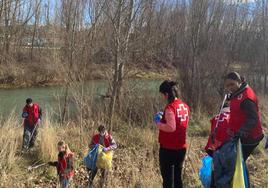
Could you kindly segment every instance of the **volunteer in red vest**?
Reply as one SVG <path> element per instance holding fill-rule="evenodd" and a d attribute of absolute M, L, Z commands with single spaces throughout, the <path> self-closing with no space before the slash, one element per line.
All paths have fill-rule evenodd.
<path fill-rule="evenodd" d="M 240 138 L 241 140 L 244 160 L 246 161 L 249 156 L 257 146 L 264 136 L 262 130 L 260 119 L 260 114 L 257 96 L 256 95 L 253 90 L 237 72 L 231 72 L 226 76 L 225 81 L 225 87 L 230 93 L 229 99 L 230 101 L 230 118 L 229 122 L 230 128 L 230 133 L 236 138 Z"/>
<path fill-rule="evenodd" d="M 117 149 L 117 145 L 111 134 L 110 134 L 106 131 L 106 127 L 104 125 L 100 125 L 98 128 L 98 134 L 95 134 L 92 138 L 91 143 L 90 141 L 89 148 L 91 149 L 95 146 L 93 145 L 99 144 L 103 146 L 104 146 L 103 151 L 104 152 L 106 152 Z M 107 182 L 108 174 L 108 170 L 103 169 L 99 169 L 101 170 L 101 187 L 104 187 Z M 89 187 L 92 187 L 93 183 L 93 181 L 98 171 L 97 167 L 95 170 L 91 171 L 89 171 Z"/>
<path fill-rule="evenodd" d="M 26 104 L 24 108 L 23 109 L 22 117 L 24 122 L 24 126 L 23 143 L 23 148 L 22 146 L 23 151 L 33 147 L 37 136 L 38 131 L 37 130 L 39 125 L 41 121 L 42 115 L 42 111 L 38 104 L 33 102 L 31 98 L 27 98 L 29 99 L 26 99 Z"/>
<path fill-rule="evenodd" d="M 205 151 L 212 157 L 213 157 L 213 152 L 219 148 L 225 143 L 229 141 L 232 138 L 228 135 L 229 129 L 230 109 L 229 105 L 227 102 L 223 107 L 221 111 L 218 115 L 214 117 L 210 120 L 211 126 L 211 132 L 209 136 L 207 144 L 205 147 Z"/>
<path fill-rule="evenodd" d="M 220 114 L 217 115 L 210 120 L 211 126 L 211 131 L 208 140 L 206 147 L 205 145 L 205 150 L 211 158 L 212 156 L 213 158 L 213 153 L 225 143 L 229 141 L 232 138 L 228 135 L 229 129 L 230 109 L 229 104 L 226 102 L 221 110 Z M 211 184 L 210 188 L 216 188 L 216 186 L 214 180 L 214 171 L 212 171 L 211 180 Z"/>
<path fill-rule="evenodd" d="M 57 172 L 59 177 L 60 183 L 60 188 L 67 188 L 71 186 L 73 180 L 74 174 L 74 153 L 72 153 L 67 144 L 63 141 L 59 141 L 58 144 L 58 161 L 52 162 L 52 161 L 47 163 L 50 164 L 48 165 L 57 167 Z"/>
<path fill-rule="evenodd" d="M 188 105 L 182 101 L 179 97 L 179 92 L 178 83 L 171 81 L 164 81 L 160 86 L 159 90 L 161 94 L 164 98 L 166 100 L 167 104 L 163 113 L 157 113 L 154 118 L 156 124 L 159 131 L 159 137 L 160 149 L 159 154 L 160 168 L 163 181 L 163 188 L 171 188 L 173 184 L 175 188 L 182 188 L 183 186 L 181 175 L 182 171 L 183 163 L 185 157 L 187 145 L 186 144 L 186 131 L 189 120 L 189 116 L 190 112 Z"/>

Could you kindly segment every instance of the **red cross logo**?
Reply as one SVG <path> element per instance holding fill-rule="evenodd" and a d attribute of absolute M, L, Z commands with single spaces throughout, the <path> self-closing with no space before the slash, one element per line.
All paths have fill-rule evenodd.
<path fill-rule="evenodd" d="M 178 117 L 182 122 L 186 121 L 189 114 L 188 113 L 188 109 L 183 105 L 185 104 L 179 104 L 179 108 L 177 110 Z"/>
<path fill-rule="evenodd" d="M 220 119 L 218 114 L 215 118 L 215 120 L 217 120 L 218 122 L 222 122 L 228 119 L 229 115 L 230 114 L 225 113 L 221 113 L 220 115 Z"/>

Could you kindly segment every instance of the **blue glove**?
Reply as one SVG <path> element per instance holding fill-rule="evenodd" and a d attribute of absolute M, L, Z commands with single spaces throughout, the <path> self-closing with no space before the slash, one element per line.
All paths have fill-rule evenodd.
<path fill-rule="evenodd" d="M 154 121 L 156 124 L 160 123 L 163 116 L 163 112 L 160 112 L 156 113 L 154 117 Z"/>

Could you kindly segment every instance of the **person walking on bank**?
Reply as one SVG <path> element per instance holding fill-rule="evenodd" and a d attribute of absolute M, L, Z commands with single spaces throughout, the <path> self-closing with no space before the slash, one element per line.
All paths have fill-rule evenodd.
<path fill-rule="evenodd" d="M 178 84 L 173 81 L 165 81 L 160 85 L 159 90 L 161 94 L 167 102 L 164 112 L 160 112 L 155 115 L 154 120 L 159 130 L 159 138 L 160 148 L 159 155 L 160 169 L 163 181 L 163 188 L 182 188 L 183 184 L 181 175 L 187 147 L 186 142 L 186 131 L 188 124 L 189 120 L 190 110 L 187 104 L 182 101 L 179 97 L 179 91 Z"/>
<path fill-rule="evenodd" d="M 103 146 L 104 147 L 102 151 L 106 153 L 106 152 L 117 149 L 117 145 L 111 134 L 110 134 L 106 131 L 106 127 L 104 125 L 100 125 L 98 128 L 98 134 L 95 134 L 92 138 L 91 143 L 90 141 L 89 148 L 91 149 L 97 144 L 99 144 Z M 108 175 L 109 171 L 106 169 L 100 169 L 101 171 L 101 181 L 100 187 L 105 187 L 107 183 Z M 92 187 L 93 185 L 93 181 L 98 172 L 98 168 L 97 168 L 93 170 L 88 169 L 89 173 L 89 187 Z"/>
<path fill-rule="evenodd" d="M 230 118 L 229 122 L 230 132 L 234 138 L 240 138 L 242 145 L 242 149 L 244 161 L 246 161 L 250 155 L 264 137 L 262 130 L 260 119 L 260 114 L 258 100 L 256 95 L 252 88 L 245 82 L 245 79 L 236 72 L 231 72 L 226 76 L 225 81 L 225 87 L 230 93 L 229 99 L 230 103 Z"/>
<path fill-rule="evenodd" d="M 36 138 L 38 133 L 38 127 L 40 124 L 42 117 L 42 111 L 38 104 L 33 102 L 31 98 L 27 98 L 29 99 L 26 99 L 26 104 L 24 108 L 23 107 L 23 111 L 22 115 L 24 128 L 23 140 L 22 151 L 24 152 L 33 147 L 35 143 Z"/>

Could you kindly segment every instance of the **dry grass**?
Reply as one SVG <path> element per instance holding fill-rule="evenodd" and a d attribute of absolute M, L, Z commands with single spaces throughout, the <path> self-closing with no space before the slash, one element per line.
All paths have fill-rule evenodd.
<path fill-rule="evenodd" d="M 109 183 L 110 187 L 161 187 L 161 178 L 158 163 L 158 153 L 157 132 L 155 129 L 143 128 L 136 128 L 126 125 L 121 125 L 121 129 L 114 132 L 114 136 L 118 143 L 119 147 L 115 153 L 113 167 L 109 177 Z M 57 141 L 61 139 L 65 140 L 76 155 L 76 170 L 75 187 L 84 187 L 87 183 L 87 173 L 83 165 L 82 160 L 87 151 L 87 145 L 97 126 L 98 123 L 88 122 L 83 126 L 78 126 L 74 123 L 70 123 L 62 127 L 46 120 L 40 132 L 38 143 L 36 149 L 37 155 L 32 155 L 31 159 L 23 158 L 19 161 L 23 160 L 34 161 L 41 160 L 46 161 L 51 159 L 56 160 L 57 153 L 56 148 Z M 202 150 L 206 142 L 206 137 L 199 137 L 196 136 L 187 138 L 190 143 L 189 154 L 185 163 L 184 178 L 185 187 L 201 187 L 198 176 L 198 172 L 201 165 L 201 157 L 205 155 Z M 15 172 L 11 170 L 11 174 L 6 174 L 6 184 L 2 183 L 2 187 L 7 187 L 18 184 L 11 184 L 10 178 L 22 173 L 26 174 L 27 178 L 18 180 L 20 187 L 54 187 L 57 181 L 55 168 L 52 172 L 53 176 L 47 174 L 51 168 L 45 168 L 37 170 L 30 174 L 20 167 L 20 171 Z M 268 165 L 267 156 L 267 151 L 263 151 L 263 142 L 259 150 L 252 156 L 248 162 L 251 174 L 252 181 L 255 187 L 264 187 L 267 183 L 267 177 L 263 176 L 268 173 L 264 164 Z M 13 153 L 9 159 L 10 166 L 18 165 L 15 154 L 18 144 L 16 149 L 12 149 Z M 4 138 L 11 143 L 13 139 Z M 16 127 L 10 131 L 14 133 L 8 135 L 14 134 Z M 97 184 L 99 178 L 98 176 L 95 182 Z M 7 130 L 1 127 L 1 131 Z"/>
<path fill-rule="evenodd" d="M 35 161 L 42 161 L 57 160 L 57 154 L 56 145 L 59 140 L 65 140 L 69 145 L 71 150 L 75 152 L 76 166 L 75 187 L 85 187 L 87 183 L 87 173 L 83 164 L 83 158 L 86 154 L 88 149 L 88 144 L 92 136 L 96 131 L 99 121 L 94 119 L 79 121 L 79 123 L 71 121 L 64 123 L 63 125 L 50 121 L 48 114 L 40 129 L 38 143 L 34 151 L 28 155 L 21 158 L 15 154 L 20 148 L 21 135 L 22 130 L 17 128 L 18 123 L 13 116 L 4 121 L 0 129 L 0 152 L 1 180 L 0 187 L 55 187 L 57 184 L 56 170 L 50 167 L 41 168 L 31 173 L 27 172 L 25 167 L 31 164 Z M 148 96 L 146 103 L 140 104 L 140 99 L 131 99 L 126 106 L 124 113 L 118 114 L 117 124 L 114 128 L 113 135 L 119 146 L 115 153 L 113 163 L 113 168 L 108 179 L 110 187 L 132 187 L 134 188 L 161 187 L 161 179 L 158 162 L 158 152 L 157 131 L 151 122 L 151 116 L 158 106 L 149 105 L 151 101 Z M 201 165 L 201 159 L 205 154 L 203 150 L 207 140 L 206 132 L 208 131 L 209 125 L 208 119 L 205 115 L 200 121 L 193 121 L 189 127 L 189 133 L 188 142 L 189 146 L 188 153 L 185 163 L 185 168 L 183 172 L 183 178 L 185 187 L 202 187 L 198 175 L 199 169 Z M 248 164 L 252 184 L 256 188 L 267 187 L 268 183 L 267 170 L 268 160 L 267 151 L 264 150 L 264 142 L 262 142 L 259 147 L 249 159 Z M 125 121 L 128 114 L 136 114 L 135 117 L 146 116 L 143 120 L 139 121 L 138 125 L 134 124 L 134 121 Z M 267 109 L 266 101 L 262 102 L 263 122 L 267 124 L 266 114 L 268 109 Z M 138 108 L 142 109 L 141 114 L 138 114 Z M 95 183 L 96 185 L 100 177 L 97 177 Z"/>
<path fill-rule="evenodd" d="M 0 168 L 1 172 L 3 172 L 11 169 L 17 159 L 16 153 L 19 147 L 20 138 L 21 134 L 18 134 L 18 129 L 19 131 L 17 120 L 16 122 L 14 114 L 10 114 L 12 115 L 5 121 L 4 121 L 0 127 Z"/>
<path fill-rule="evenodd" d="M 58 140 L 57 135 L 55 128 L 55 125 L 52 125 L 50 121 L 47 118 L 42 125 L 39 131 L 39 137 L 38 154 L 39 159 L 43 161 L 48 161 L 55 160 L 57 159 L 56 148 Z"/>

